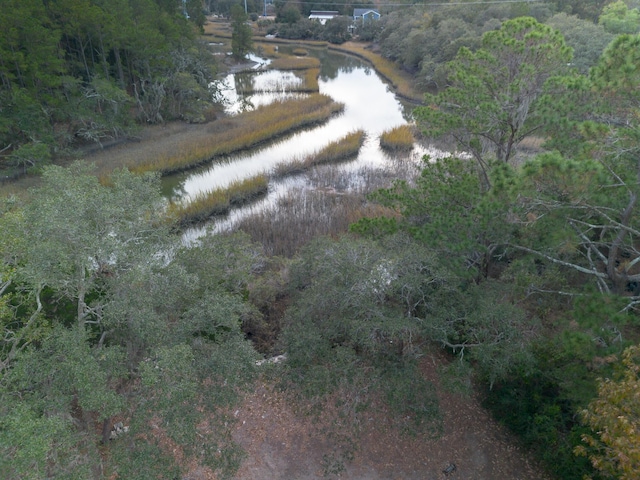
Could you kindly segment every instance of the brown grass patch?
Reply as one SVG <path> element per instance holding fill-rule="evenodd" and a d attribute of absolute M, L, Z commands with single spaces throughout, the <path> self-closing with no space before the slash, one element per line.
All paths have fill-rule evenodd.
<path fill-rule="evenodd" d="M 270 69 L 283 70 L 301 70 L 315 68 L 320 68 L 320 60 L 314 57 L 283 56 L 273 60 L 269 66 Z"/>

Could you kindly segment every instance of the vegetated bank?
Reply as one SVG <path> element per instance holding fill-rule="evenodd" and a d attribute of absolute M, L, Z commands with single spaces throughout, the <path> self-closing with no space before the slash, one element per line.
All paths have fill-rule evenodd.
<path fill-rule="evenodd" d="M 267 175 L 258 175 L 247 179 L 233 182 L 227 188 L 221 188 L 199 193 L 192 199 L 185 203 L 170 203 L 167 214 L 170 222 L 183 228 L 193 224 L 201 223 L 214 216 L 229 214 L 230 208 L 244 205 L 268 193 L 268 184 L 269 180 Z"/>
<path fill-rule="evenodd" d="M 183 145 L 179 152 L 170 152 L 156 158 L 143 160 L 131 158 L 128 164 L 133 172 L 157 171 L 164 175 L 181 171 L 198 166 L 210 161 L 214 158 L 257 146 L 262 143 L 300 128 L 323 122 L 344 108 L 342 104 L 335 102 L 327 95 L 313 94 L 305 98 L 273 103 L 245 113 L 241 117 L 224 122 L 212 124 L 209 130 L 211 135 L 189 145 Z"/>

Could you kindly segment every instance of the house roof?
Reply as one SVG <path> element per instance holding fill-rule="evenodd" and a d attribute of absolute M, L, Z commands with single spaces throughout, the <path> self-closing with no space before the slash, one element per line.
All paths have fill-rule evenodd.
<path fill-rule="evenodd" d="M 338 11 L 315 11 L 313 10 L 309 13 L 311 13 L 310 17 L 316 17 L 314 18 L 325 17 L 332 17 L 340 15 Z"/>
<path fill-rule="evenodd" d="M 355 8 L 354 11 L 353 16 L 356 17 L 361 17 L 368 13 L 373 13 L 378 16 L 380 16 L 380 14 L 377 10 L 373 9 L 359 8 Z"/>

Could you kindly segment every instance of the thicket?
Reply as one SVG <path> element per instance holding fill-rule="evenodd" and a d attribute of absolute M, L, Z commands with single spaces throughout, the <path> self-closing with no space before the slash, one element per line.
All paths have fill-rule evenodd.
<path fill-rule="evenodd" d="M 561 479 L 606 475 L 625 479 L 638 460 L 633 446 L 640 404 L 627 395 L 635 384 L 616 372 L 638 340 L 638 216 L 638 121 L 637 70 L 640 36 L 618 35 L 585 77 L 569 70 L 562 74 L 566 50 L 559 35 L 531 18 L 518 18 L 504 23 L 499 31 L 486 32 L 478 50 L 461 49 L 447 66 L 452 75 L 451 85 L 436 95 L 426 95 L 427 106 L 415 110 L 419 126 L 430 139 L 447 139 L 452 157 L 427 161 L 421 176 L 414 183 L 398 181 L 394 187 L 377 192 L 371 199 L 397 211 L 401 216 L 361 220 L 352 227 L 354 232 L 380 239 L 403 231 L 430 248 L 445 267 L 460 280 L 458 291 L 500 292 L 501 298 L 490 301 L 488 317 L 476 313 L 473 322 L 454 311 L 443 316 L 444 324 L 429 316 L 430 329 L 424 335 L 469 360 L 477 378 L 489 386 L 485 393 L 486 405 L 541 457 L 551 472 Z M 545 152 L 528 159 L 517 155 L 521 131 L 546 135 Z M 507 347 L 511 356 L 474 355 L 475 348 Z M 507 305 L 523 309 L 522 314 L 497 312 Z M 527 58 L 535 50 L 554 52 L 543 57 Z M 595 425 L 607 426 L 607 434 L 588 430 Z M 523 107 L 526 102 L 525 115 L 514 115 L 509 109 Z M 636 364 L 626 359 L 629 371 L 637 372 Z M 506 340 L 511 327 L 520 335 Z M 528 41 L 529 49 L 519 49 L 520 41 Z M 536 80 L 542 80 L 541 89 L 532 88 Z M 536 71 L 535 80 L 527 72 Z"/>
<path fill-rule="evenodd" d="M 6 0 L 0 14 L 0 30 L 4 32 L 0 39 L 0 161 L 5 178 L 46 163 L 49 159 L 85 142 L 101 144 L 131 132 L 137 123 L 154 123 L 176 118 L 192 121 L 204 121 L 204 113 L 211 105 L 210 83 L 214 72 L 211 56 L 195 37 L 205 18 L 194 1 L 120 0 L 116 1 L 84 0 L 78 1 Z"/>

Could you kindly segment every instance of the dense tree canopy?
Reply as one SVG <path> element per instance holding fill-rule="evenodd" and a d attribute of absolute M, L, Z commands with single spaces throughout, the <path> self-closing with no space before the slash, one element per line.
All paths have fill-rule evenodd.
<path fill-rule="evenodd" d="M 637 395 L 640 388 L 639 346 L 631 346 L 622 353 L 622 371 L 618 379 L 600 379 L 597 396 L 582 413 L 584 420 L 599 435 L 595 436 L 584 434 L 583 440 L 587 446 L 576 446 L 577 453 L 581 455 L 589 455 L 594 467 L 608 478 L 617 478 L 623 480 L 634 479 L 640 469 L 640 452 L 637 447 L 640 442 L 640 400 Z"/>
<path fill-rule="evenodd" d="M 213 239 L 188 249 L 179 246 L 163 225 L 166 220 L 156 177 L 137 177 L 125 171 L 117 174 L 104 185 L 84 167 L 77 164 L 68 169 L 50 167 L 45 170 L 43 186 L 33 191 L 29 203 L 7 203 L 2 216 L 2 281 L 0 292 L 0 469 L 6 479 L 55 477 L 74 478 L 103 478 L 105 467 L 98 448 L 101 442 L 110 451 L 107 471 L 131 478 L 160 478 L 168 472 L 179 473 L 185 466 L 163 448 L 162 435 L 179 445 L 184 454 L 222 472 L 234 469 L 236 449 L 228 437 L 223 410 L 251 377 L 256 354 L 240 332 L 241 319 L 252 311 L 240 293 L 245 291 L 248 275 L 260 261 L 259 254 L 243 237 Z M 109 443 L 116 416 L 128 427 L 117 431 L 125 436 Z M 207 417 L 210 434 L 196 433 L 196 427 Z M 158 422 L 163 431 L 153 430 Z"/>
<path fill-rule="evenodd" d="M 236 4 L 231 7 L 232 31 L 232 54 L 237 59 L 243 59 L 250 51 L 252 47 L 252 30 L 247 24 L 248 17 L 240 5 Z"/>
<path fill-rule="evenodd" d="M 0 30 L 5 32 L 0 39 L 0 156 L 3 166 L 11 165 L 25 169 L 47 160 L 52 155 L 80 141 L 100 142 L 120 136 L 131 128 L 134 119 L 151 122 L 180 117 L 194 121 L 202 118 L 202 111 L 210 101 L 207 93 L 212 75 L 211 59 L 206 59 L 195 40 L 193 25 L 186 20 L 181 1 L 121 0 L 107 2 L 100 0 L 58 0 L 50 2 L 39 0 L 18 1 L 5 0 L 0 15 Z"/>
<path fill-rule="evenodd" d="M 485 33 L 482 39 L 482 48 L 474 52 L 462 47 L 453 61 L 447 64 L 449 85 L 438 94 L 425 96 L 427 106 L 417 109 L 416 113 L 419 124 L 430 138 L 448 138 L 455 142 L 455 146 L 472 155 L 482 170 L 485 184 L 489 185 L 488 166 L 491 160 L 508 163 L 512 158 L 519 143 L 542 127 L 544 122 L 536 108 L 536 100 L 541 96 L 545 82 L 572 58 L 571 48 L 566 47 L 562 34 L 528 16 L 505 22 L 500 29 Z"/>
<path fill-rule="evenodd" d="M 613 34 L 633 34 L 640 32 L 640 12 L 637 8 L 629 9 L 626 3 L 621 0 L 619 0 L 605 6 L 599 18 L 599 24 L 603 26 L 606 31 Z"/>

